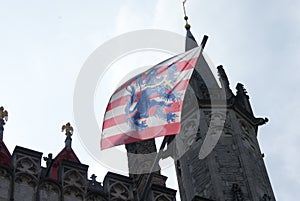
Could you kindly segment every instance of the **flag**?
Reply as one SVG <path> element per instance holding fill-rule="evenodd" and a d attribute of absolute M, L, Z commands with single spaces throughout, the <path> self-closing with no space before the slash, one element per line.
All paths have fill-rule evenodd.
<path fill-rule="evenodd" d="M 101 140 L 101 150 L 123 144 L 127 144 L 139 141 L 150 139 L 157 137 L 177 134 L 180 132 L 181 112 L 185 92 L 201 51 L 201 47 L 196 48 L 168 59 L 156 65 L 145 72 L 138 75 L 128 81 L 117 89 L 111 97 L 104 116 Z"/>

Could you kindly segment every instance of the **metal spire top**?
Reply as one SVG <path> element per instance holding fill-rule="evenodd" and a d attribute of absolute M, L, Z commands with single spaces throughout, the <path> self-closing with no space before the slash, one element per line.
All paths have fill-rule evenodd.
<path fill-rule="evenodd" d="M 182 1 L 183 5 L 184 17 L 184 19 L 186 22 L 185 28 L 188 30 L 189 30 L 191 26 L 190 25 L 188 22 L 188 17 L 186 13 L 186 9 L 185 6 L 186 0 L 184 0 Z"/>
<path fill-rule="evenodd" d="M 62 126 L 62 132 L 66 131 L 65 132 L 66 137 L 67 135 L 65 142 L 65 147 L 71 147 L 72 138 L 71 137 L 73 134 L 73 128 L 69 122 L 67 124 Z"/>
<path fill-rule="evenodd" d="M 3 139 L 3 134 L 5 122 L 8 120 L 8 113 L 5 109 L 4 111 L 4 107 L 2 105 L 0 108 L 0 141 L 4 140 Z"/>

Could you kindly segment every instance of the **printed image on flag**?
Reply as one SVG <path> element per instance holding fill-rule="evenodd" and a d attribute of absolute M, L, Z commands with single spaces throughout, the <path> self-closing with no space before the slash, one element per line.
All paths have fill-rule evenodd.
<path fill-rule="evenodd" d="M 106 149 L 118 145 L 125 144 L 150 139 L 157 137 L 178 134 L 180 131 L 181 113 L 184 95 L 188 85 L 200 53 L 200 48 L 198 47 L 189 51 L 171 58 L 163 62 L 136 76 L 124 84 L 115 91 L 110 100 L 105 113 L 102 130 L 101 143 L 101 150 Z"/>

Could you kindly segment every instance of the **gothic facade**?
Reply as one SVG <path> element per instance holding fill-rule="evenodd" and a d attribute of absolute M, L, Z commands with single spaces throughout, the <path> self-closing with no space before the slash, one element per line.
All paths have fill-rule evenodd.
<path fill-rule="evenodd" d="M 275 200 L 274 194 L 268 176 L 257 138 L 258 131 L 258 127 L 268 122 L 268 118 L 258 118 L 254 116 L 250 103 L 249 98 L 243 84 L 239 83 L 236 86 L 236 94 L 231 90 L 228 78 L 222 65 L 217 67 L 218 75 L 220 84 L 218 84 L 210 70 L 208 59 L 203 56 L 199 59 L 190 84 L 192 90 L 187 92 L 185 99 L 186 104 L 183 109 L 183 114 L 182 131 L 178 138 L 183 141 L 185 151 L 175 161 L 178 182 L 182 201 L 189 201 L 198 196 L 211 200 L 226 201 L 256 201 Z M 195 38 L 191 37 L 187 50 L 197 45 Z M 189 104 L 194 96 L 196 104 Z"/>
<path fill-rule="evenodd" d="M 196 70 L 192 76 L 189 88 L 186 93 L 184 103 L 181 133 L 168 141 L 168 149 L 164 151 L 163 157 L 173 156 L 177 175 L 181 201 L 274 201 L 275 199 L 267 173 L 257 139 L 258 126 L 262 125 L 267 122 L 267 118 L 257 118 L 253 114 L 247 93 L 242 84 L 237 84 L 235 94 L 231 90 L 227 76 L 222 66 L 218 66 L 219 82 L 215 79 L 205 56 L 201 56 L 196 66 Z M 125 176 L 109 172 L 105 177 L 103 182 L 96 181 L 96 176 L 87 177 L 88 166 L 81 163 L 71 146 L 73 129 L 68 123 L 62 128 L 66 133 L 65 147 L 54 158 L 51 153 L 46 157 L 40 152 L 17 146 L 11 155 L 3 140 L 3 135 L 6 112 L 1 107 L 0 131 L 0 201 L 128 201 L 137 201 L 141 200 L 158 201 L 176 201 L 176 190 L 166 187 L 167 177 L 161 175 L 159 168 L 150 175 L 141 171 L 141 168 L 149 169 L 154 158 L 131 159 L 130 153 L 150 153 L 157 152 L 154 139 L 127 145 L 129 172 L 141 172 L 141 174 L 131 174 Z M 197 43 L 187 26 L 187 37 L 186 50 L 196 47 Z M 46 160 L 46 167 L 41 166 L 41 160 Z M 149 187 L 146 184 L 148 178 L 151 178 Z M 146 195 L 142 194 L 146 188 Z"/>

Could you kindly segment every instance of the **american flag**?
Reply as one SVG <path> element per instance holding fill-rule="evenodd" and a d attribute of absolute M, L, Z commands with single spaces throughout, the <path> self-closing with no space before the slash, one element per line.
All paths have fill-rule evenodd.
<path fill-rule="evenodd" d="M 148 70 L 134 77 L 117 89 L 111 97 L 105 113 L 102 129 L 101 144 L 101 150 L 106 149 L 114 146 L 136 142 L 162 136 L 174 135 L 180 133 L 181 119 L 181 111 L 185 92 L 201 51 L 201 47 L 196 48 L 168 59 L 154 66 Z"/>

